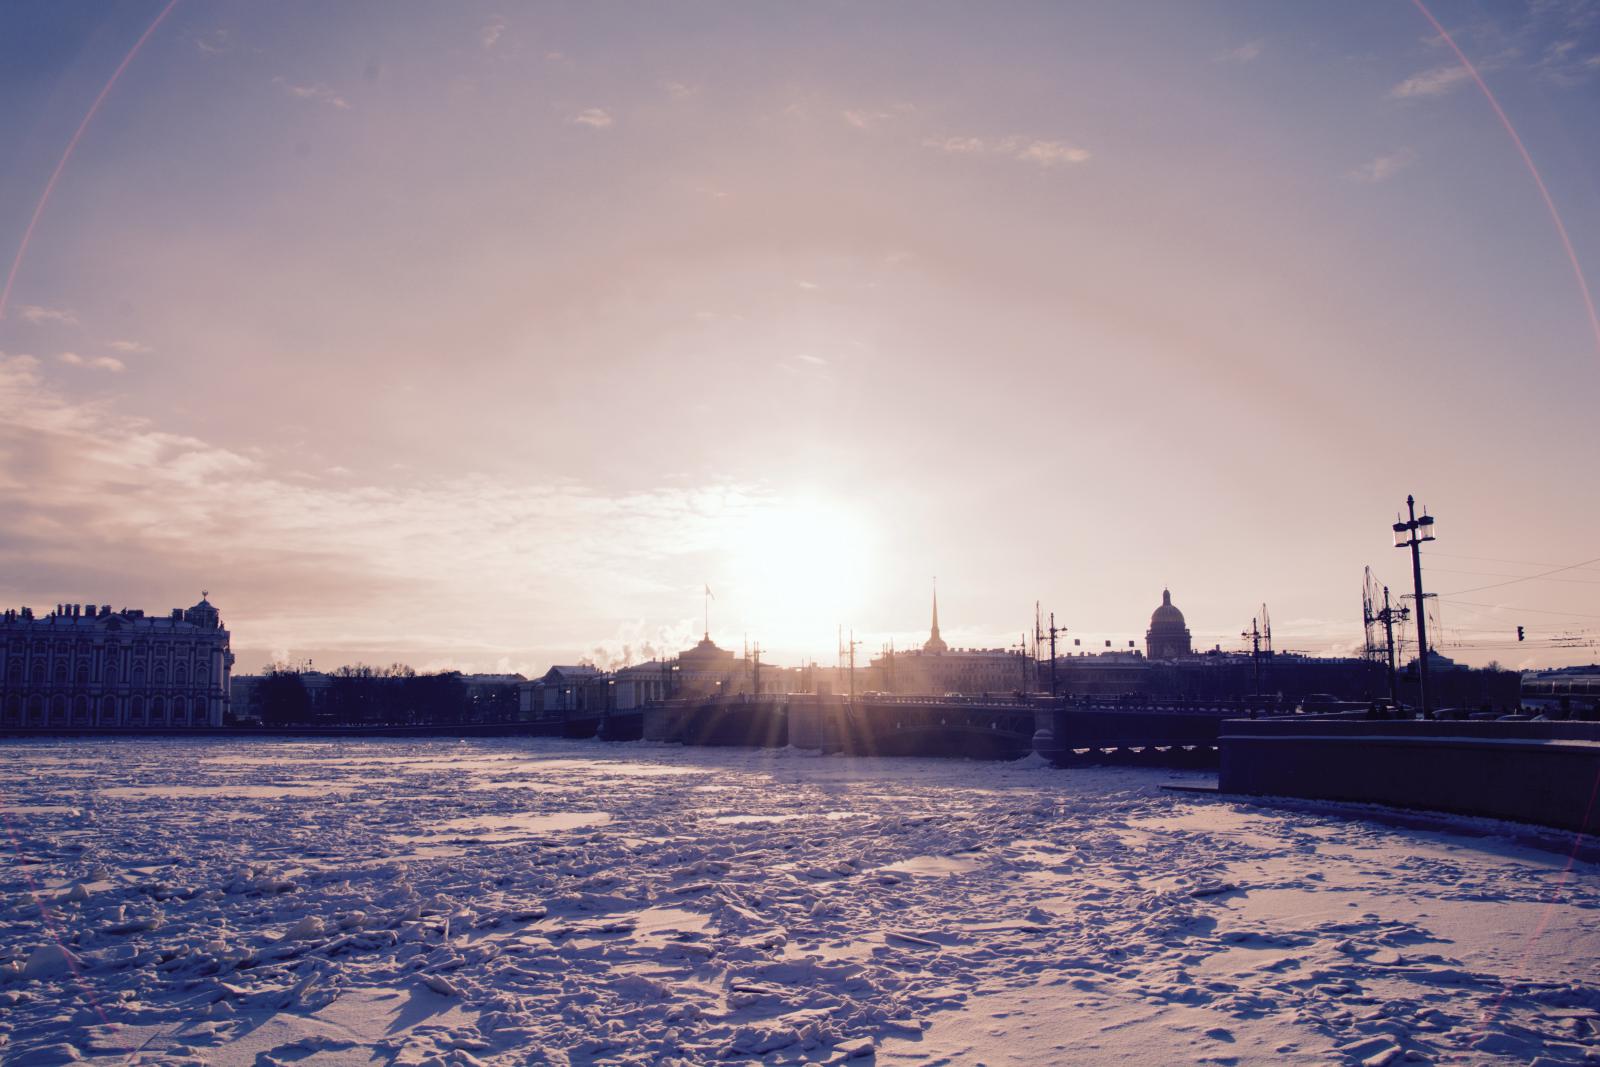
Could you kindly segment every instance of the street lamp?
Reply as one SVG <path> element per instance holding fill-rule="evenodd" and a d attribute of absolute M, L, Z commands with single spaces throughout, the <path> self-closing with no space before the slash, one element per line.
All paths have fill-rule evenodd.
<path fill-rule="evenodd" d="M 1395 548 L 1410 548 L 1412 560 L 1418 634 L 1419 700 L 1424 718 L 1432 718 L 1428 692 L 1428 647 L 1426 633 L 1426 615 L 1420 563 L 1420 543 L 1436 540 L 1433 530 L 1435 519 L 1425 511 L 1420 518 L 1416 515 L 1414 497 L 1407 495 L 1408 520 L 1396 522 L 1393 526 Z"/>

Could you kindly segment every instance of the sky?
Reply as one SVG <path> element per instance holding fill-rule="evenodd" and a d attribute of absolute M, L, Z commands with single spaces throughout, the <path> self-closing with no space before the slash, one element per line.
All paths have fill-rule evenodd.
<path fill-rule="evenodd" d="M 551 663 L 636 661 L 687 647 L 706 626 L 724 648 L 759 642 L 768 663 L 835 662 L 840 626 L 871 651 L 923 641 L 935 576 L 944 638 L 956 647 L 1018 644 L 1040 604 L 1084 649 L 1139 640 L 1167 587 L 1202 648 L 1234 649 L 1266 604 L 1278 648 L 1342 654 L 1360 649 L 1363 568 L 1400 595 L 1411 572 L 1389 529 L 1410 493 L 1439 520 L 1423 558 L 1441 652 L 1466 662 L 1529 666 L 1600 661 L 1600 500 L 1594 493 L 1600 341 L 1584 288 L 1600 284 L 1600 2 L 1260 3 L 277 3 L 10 0 L 0 13 L 0 505 L 0 602 L 46 609 L 71 601 L 163 611 L 210 595 L 230 628 L 241 671 L 272 661 L 543 672 Z"/>

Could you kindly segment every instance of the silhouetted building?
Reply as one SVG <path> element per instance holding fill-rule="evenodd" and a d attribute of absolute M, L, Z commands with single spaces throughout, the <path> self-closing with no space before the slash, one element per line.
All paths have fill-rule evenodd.
<path fill-rule="evenodd" d="M 1191 656 L 1191 635 L 1181 611 L 1172 603 L 1170 591 L 1163 589 L 1162 604 L 1155 609 L 1146 638 L 1146 655 L 1149 660 L 1170 660 Z"/>
<path fill-rule="evenodd" d="M 214 607 L 204 597 L 198 604 L 157 618 L 129 608 L 115 613 L 107 606 L 64 604 L 48 615 L 36 618 L 30 609 L 8 610 L 0 618 L 0 724 L 39 727 L 188 727 L 221 726 L 230 701 L 229 677 L 233 661 L 229 634 Z"/>
<path fill-rule="evenodd" d="M 940 633 L 936 592 L 933 601 L 930 635 L 920 649 L 888 652 L 873 660 L 857 683 L 857 691 L 876 690 L 896 694 L 941 696 L 946 694 L 975 695 L 1030 691 L 1034 685 L 1032 660 L 1020 650 L 996 649 L 950 649 Z"/>

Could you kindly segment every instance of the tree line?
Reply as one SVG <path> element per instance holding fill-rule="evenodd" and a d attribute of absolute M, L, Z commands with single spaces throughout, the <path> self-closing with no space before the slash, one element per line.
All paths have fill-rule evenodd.
<path fill-rule="evenodd" d="M 251 692 L 248 715 L 267 725 L 436 725 L 506 722 L 516 719 L 519 705 L 516 682 L 470 682 L 458 671 L 419 674 L 403 663 L 380 668 L 360 664 L 325 673 L 302 672 L 285 666 L 270 666 Z"/>

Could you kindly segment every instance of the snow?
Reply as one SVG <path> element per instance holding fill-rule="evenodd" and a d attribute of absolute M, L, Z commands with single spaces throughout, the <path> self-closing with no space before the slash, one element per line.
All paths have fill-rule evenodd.
<path fill-rule="evenodd" d="M 1422 826 L 1336 806 L 1266 807 L 1160 788 L 1212 781 L 1198 772 L 815 756 L 811 754 L 550 740 L 366 741 L 126 740 L 11 741 L 0 748 L 0 1062 L 249 1064 L 792 1063 L 1508 1063 L 1600 1062 L 1600 867 L 1560 837 L 1487 821 L 1442 817 Z"/>

